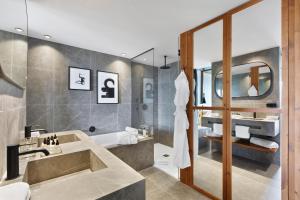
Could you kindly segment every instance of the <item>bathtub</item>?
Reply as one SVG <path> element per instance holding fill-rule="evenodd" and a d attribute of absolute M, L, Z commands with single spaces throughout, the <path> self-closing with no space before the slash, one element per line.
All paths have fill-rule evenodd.
<path fill-rule="evenodd" d="M 106 148 L 111 148 L 115 147 L 119 145 L 118 142 L 121 137 L 127 133 L 126 131 L 122 131 L 120 132 L 116 132 L 104 134 L 97 135 L 91 136 L 90 137 L 95 143 L 101 145 Z M 138 142 L 146 138 L 147 137 L 141 136 L 143 135 L 138 135 Z"/>
<path fill-rule="evenodd" d="M 119 138 L 123 135 L 127 133 L 125 130 L 120 132 L 116 132 L 110 133 L 91 136 L 90 137 L 95 143 L 104 147 L 120 159 L 126 163 L 134 169 L 138 171 L 145 169 L 154 165 L 154 141 L 153 137 L 143 137 L 142 135 L 138 135 L 138 143 L 130 145 L 118 145 Z"/>

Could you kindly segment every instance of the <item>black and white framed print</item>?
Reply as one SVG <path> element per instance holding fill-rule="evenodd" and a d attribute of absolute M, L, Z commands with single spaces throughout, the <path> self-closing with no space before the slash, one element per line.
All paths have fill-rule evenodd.
<path fill-rule="evenodd" d="M 91 90 L 91 70 L 89 69 L 87 69 L 75 67 L 70 66 L 69 69 L 69 89 L 72 90 L 84 90 L 88 91 Z"/>
<path fill-rule="evenodd" d="M 146 104 L 153 103 L 154 93 L 154 83 L 152 78 L 143 78 L 143 103 Z"/>
<path fill-rule="evenodd" d="M 118 76 L 120 76 L 116 73 L 107 72 L 101 71 L 97 71 L 97 103 L 100 104 L 115 104 L 119 103 L 119 89 Z"/>

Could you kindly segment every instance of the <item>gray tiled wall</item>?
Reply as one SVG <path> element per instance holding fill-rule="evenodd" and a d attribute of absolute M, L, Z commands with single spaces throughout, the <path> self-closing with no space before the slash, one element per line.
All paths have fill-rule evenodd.
<path fill-rule="evenodd" d="M 5 81 L 0 78 L 0 179 L 6 170 L 6 146 L 10 144 L 18 144 L 20 138 L 23 134 L 26 118 L 26 90 L 19 89 Z M 27 37 L 3 31 L 0 31 L 0 63 L 6 73 L 20 84 L 24 86 L 26 81 L 27 61 Z"/>
<path fill-rule="evenodd" d="M 159 69 L 158 72 L 158 139 L 159 143 L 167 145 L 172 147 L 173 145 L 174 122 L 174 118 L 175 106 L 173 102 L 175 95 L 175 87 L 174 82 L 180 72 L 178 66 L 178 62 L 173 62 L 175 63 L 170 64 L 169 63 L 170 69 Z"/>
<path fill-rule="evenodd" d="M 28 66 L 27 103 L 27 124 L 39 125 L 43 128 L 45 128 L 50 132 L 69 130 L 75 129 L 86 130 L 93 125 L 97 129 L 96 134 L 111 132 L 122 130 L 127 126 L 131 126 L 131 71 L 130 60 L 119 57 L 56 43 L 41 40 L 32 38 L 29 38 Z M 99 70 L 118 73 L 119 77 L 120 95 L 119 104 L 96 104 L 96 71 Z M 92 75 L 93 91 L 82 91 L 68 90 L 68 66 L 72 66 L 92 69 Z"/>

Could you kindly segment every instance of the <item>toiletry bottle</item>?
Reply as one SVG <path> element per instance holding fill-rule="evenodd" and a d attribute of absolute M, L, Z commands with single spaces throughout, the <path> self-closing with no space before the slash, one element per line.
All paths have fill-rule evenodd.
<path fill-rule="evenodd" d="M 25 151 L 30 149 L 31 147 L 32 142 L 31 135 L 31 126 L 25 126 L 24 135 L 25 136 L 24 143 L 24 149 L 22 150 L 26 150 Z"/>
<path fill-rule="evenodd" d="M 143 129 L 143 136 L 146 137 L 147 137 L 147 130 L 145 129 Z"/>

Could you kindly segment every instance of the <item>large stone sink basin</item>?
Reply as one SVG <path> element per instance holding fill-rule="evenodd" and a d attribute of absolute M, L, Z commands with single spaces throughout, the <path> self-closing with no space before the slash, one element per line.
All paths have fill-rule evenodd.
<path fill-rule="evenodd" d="M 95 155 L 93 151 L 89 150 L 82 151 L 61 155 L 56 156 L 28 162 L 23 179 L 26 182 L 31 185 L 35 184 L 52 179 L 75 173 L 77 174 L 82 172 L 89 173 L 106 168 L 107 166 Z"/>
<path fill-rule="evenodd" d="M 62 144 L 67 143 L 80 141 L 80 139 L 75 135 L 77 134 L 68 134 L 66 135 L 61 135 L 57 136 L 57 138 L 60 144 Z M 42 144 L 45 137 L 40 137 L 38 140 L 38 146 L 39 148 Z"/>

